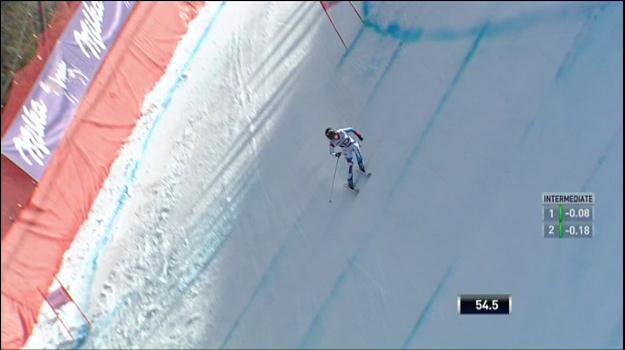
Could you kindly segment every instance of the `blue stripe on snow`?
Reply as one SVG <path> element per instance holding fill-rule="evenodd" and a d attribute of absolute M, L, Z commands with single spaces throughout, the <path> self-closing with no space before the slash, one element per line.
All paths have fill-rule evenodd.
<path fill-rule="evenodd" d="M 587 36 L 590 30 L 588 27 L 599 21 L 599 17 L 604 11 L 608 4 L 603 4 L 594 11 L 588 11 L 586 19 L 580 28 L 574 40 L 571 48 L 558 68 L 555 79 L 558 81 L 562 80 L 576 61 L 578 56 L 593 38 Z"/>
<path fill-rule="evenodd" d="M 361 26 L 353 41 L 350 44 L 344 53 L 341 57 L 337 66 L 337 69 L 340 68 L 351 54 L 364 33 L 366 26 Z"/>
<path fill-rule="evenodd" d="M 428 121 L 411 152 L 407 161 L 401 171 L 398 179 L 390 190 L 389 198 L 392 198 L 396 190 L 401 184 L 405 180 L 406 176 L 414 163 L 424 142 L 431 131 L 447 103 L 468 67 L 474 57 L 481 42 L 487 31 L 488 25 L 487 23 L 483 25 L 481 30 L 475 39 L 472 46 L 468 52 L 446 91 L 443 95 L 433 115 Z"/>
<path fill-rule="evenodd" d="M 365 27 L 372 29 L 375 32 L 380 35 L 389 37 L 404 42 L 415 42 L 419 40 L 423 32 L 421 28 L 417 27 L 413 28 L 403 27 L 397 22 L 391 22 L 386 26 L 370 20 L 370 3 L 366 0 L 363 4 L 364 19 L 363 20 Z"/>
<path fill-rule="evenodd" d="M 603 153 L 599 156 L 594 164 L 590 173 L 584 182 L 579 191 L 585 192 L 589 191 L 591 183 L 595 176 L 599 171 L 612 151 L 618 145 L 618 141 L 622 139 L 622 134 L 623 130 L 621 125 L 608 143 Z"/>
<path fill-rule="evenodd" d="M 397 46 L 393 53 L 384 70 L 382 74 L 376 83 L 372 91 L 367 99 L 367 105 L 371 104 L 370 103 L 377 94 L 378 91 L 387 74 L 389 73 L 390 69 L 395 62 L 399 55 L 399 53 L 403 46 L 404 42 L 400 41 Z"/>
<path fill-rule="evenodd" d="M 432 306 L 437 300 L 452 272 L 452 267 L 450 266 L 444 275 L 439 282 L 432 295 L 426 304 L 423 310 L 420 314 L 417 320 L 408 336 L 405 340 L 402 346 L 402 349 L 406 349 L 410 344 L 419 330 L 426 320 L 430 312 Z"/>
<path fill-rule="evenodd" d="M 478 35 L 484 27 L 480 24 L 464 28 L 445 27 L 439 28 L 429 29 L 417 26 L 412 27 L 402 26 L 397 20 L 384 25 L 375 20 L 371 15 L 371 5 L 369 1 L 365 1 L 362 6 L 363 8 L 363 17 L 364 26 L 371 29 L 377 34 L 407 43 L 413 43 L 421 40 L 444 41 L 450 41 L 463 40 Z M 499 20 L 494 20 L 489 24 L 488 36 L 498 36 L 518 32 L 542 23 L 547 23 L 556 20 L 586 15 L 600 6 L 606 6 L 590 3 L 582 3 L 575 6 L 567 4 L 538 11 L 525 13 L 512 17 Z M 375 4 L 382 7 L 385 2 L 380 2 Z"/>
<path fill-rule="evenodd" d="M 154 131 L 160 123 L 163 115 L 169 106 L 173 96 L 183 80 L 183 75 L 186 71 L 204 43 L 212 27 L 226 3 L 222 2 L 208 24 L 187 60 L 184 64 L 180 74 L 173 85 L 168 91 L 161 107 L 161 111 L 156 117 L 150 128 L 142 146 L 140 155 L 127 173 L 126 180 L 123 187 L 122 193 L 118 199 L 116 205 L 113 215 L 107 224 L 103 237 L 97 244 L 95 249 L 95 253 L 88 267 L 89 269 L 86 273 L 88 284 L 87 288 L 88 292 L 84 297 L 82 303 L 84 309 L 88 312 L 90 304 L 94 277 L 103 252 L 105 251 L 112 237 L 113 229 L 116 225 L 119 219 L 121 211 L 125 207 L 128 197 L 128 191 L 136 178 L 136 174 L 139 168 L 151 142 Z M 77 340 L 76 347 L 79 348 L 83 346 L 89 333 L 88 329 L 85 334 L 81 334 Z"/>
<path fill-rule="evenodd" d="M 322 304 L 318 312 L 313 319 L 306 333 L 303 337 L 298 346 L 298 348 L 306 348 L 310 347 L 310 343 L 317 338 L 321 322 L 327 312 L 332 300 L 334 300 L 339 291 L 344 284 L 345 280 L 347 276 L 347 270 L 343 270 L 340 274 L 336 280 L 331 291 L 329 295 Z"/>
<path fill-rule="evenodd" d="M 261 278 L 261 280 L 254 290 L 250 299 L 241 312 L 233 324 L 230 328 L 227 334 L 219 348 L 224 349 L 229 343 L 233 336 L 235 332 L 238 328 L 241 321 L 247 315 L 258 295 L 260 291 L 264 289 L 273 274 L 273 272 L 278 264 L 286 254 L 287 242 L 286 239 L 282 245 L 279 249 L 278 253 L 273 257 L 270 263 L 265 272 Z"/>

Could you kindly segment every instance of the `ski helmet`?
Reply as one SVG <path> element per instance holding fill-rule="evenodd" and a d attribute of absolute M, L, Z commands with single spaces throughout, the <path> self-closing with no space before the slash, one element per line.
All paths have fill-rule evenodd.
<path fill-rule="evenodd" d="M 329 139 L 331 140 L 334 139 L 336 132 L 336 131 L 331 128 L 327 128 L 325 131 L 325 136 Z"/>

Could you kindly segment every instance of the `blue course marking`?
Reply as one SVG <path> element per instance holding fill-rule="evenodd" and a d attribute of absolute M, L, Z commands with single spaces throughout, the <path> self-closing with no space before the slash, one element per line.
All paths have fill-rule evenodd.
<path fill-rule="evenodd" d="M 570 52 L 564 57 L 557 70 L 555 77 L 555 86 L 562 81 L 569 73 L 578 57 L 588 43 L 589 38 L 583 38 L 584 35 L 588 35 L 586 27 L 591 24 L 591 20 L 598 21 L 600 16 L 611 13 L 608 11 L 604 11 L 608 4 L 603 4 L 601 5 L 592 7 L 587 9 L 586 12 L 587 19 L 579 33 L 578 33 Z M 519 142 L 524 145 L 527 142 L 528 138 L 535 128 L 537 124 L 543 117 L 540 111 L 548 99 L 544 94 L 537 112 L 533 116 L 527 124 L 524 129 Z M 596 14 L 597 18 L 592 19 Z"/>
<path fill-rule="evenodd" d="M 298 346 L 299 349 L 306 348 L 310 347 L 310 343 L 317 338 L 321 322 L 327 312 L 332 300 L 334 300 L 341 288 L 344 284 L 347 276 L 347 271 L 345 270 L 340 273 L 339 278 L 337 278 L 329 295 L 321 306 L 318 312 L 313 319 L 306 333 L 303 337 Z"/>
<path fill-rule="evenodd" d="M 468 52 L 446 91 L 443 95 L 433 115 L 428 121 L 411 152 L 408 159 L 401 171 L 398 179 L 394 184 L 389 194 L 389 198 L 393 197 L 397 188 L 401 185 L 416 159 L 423 144 L 430 133 L 452 94 L 457 86 L 470 63 L 474 57 L 481 42 L 487 31 L 488 24 L 484 24 L 474 41 L 472 46 Z"/>
<path fill-rule="evenodd" d="M 376 83 L 369 96 L 368 95 L 366 106 L 368 106 L 377 94 L 380 87 L 386 76 L 389 72 L 391 67 L 395 63 L 404 44 L 404 42 L 400 41 L 395 49 L 382 74 Z"/>
<path fill-rule="evenodd" d="M 243 318 L 247 315 L 257 297 L 267 284 L 278 264 L 286 254 L 286 246 L 288 241 L 288 237 L 282 244 L 277 253 L 272 259 L 264 273 L 259 283 L 254 290 L 250 299 L 244 307 L 242 312 L 239 315 L 231 327 L 219 348 L 224 349 L 229 343 Z"/>
<path fill-rule="evenodd" d="M 341 57 L 337 66 L 337 69 L 340 68 L 351 54 L 353 50 L 356 46 L 361 37 L 364 33 L 366 26 L 361 26 L 358 32 L 355 37 Z"/>
<path fill-rule="evenodd" d="M 162 324 L 173 311 L 172 309 L 180 303 L 185 291 L 198 281 L 202 274 L 214 260 L 225 245 L 230 236 L 226 233 L 217 235 L 216 241 L 213 246 L 208 249 L 203 250 L 201 257 L 193 265 L 188 274 L 181 277 L 181 280 L 175 288 L 173 295 L 173 301 L 169 303 L 161 320 Z M 237 200 L 232 203 L 232 207 L 227 210 L 231 213 L 221 213 L 217 216 L 217 220 L 226 221 L 226 224 L 218 223 L 213 226 L 231 225 L 222 231 L 231 230 L 233 226 L 232 222 L 236 222 L 236 218 L 232 218 L 232 213 L 236 211 L 245 198 L 245 194 L 236 194 Z M 247 192 L 250 188 L 258 186 L 259 182 L 257 175 L 243 180 L 241 193 Z M 155 333 L 160 331 L 159 327 L 154 327 L 150 333 L 145 339 L 149 339 L 153 337 Z"/>
<path fill-rule="evenodd" d="M 555 79 L 558 81 L 562 80 L 566 75 L 577 59 L 579 55 L 592 39 L 587 37 L 591 29 L 587 28 L 600 20 L 599 17 L 604 11 L 608 4 L 603 4 L 594 11 L 589 11 L 585 20 L 574 39 L 573 44 L 569 52 L 568 52 L 558 68 Z"/>
<path fill-rule="evenodd" d="M 437 300 L 446 283 L 453 271 L 451 265 L 439 282 L 432 295 L 426 304 L 423 310 L 420 314 L 417 320 L 408 336 L 405 340 L 402 346 L 402 349 L 407 349 L 417 333 L 426 320 L 430 312 L 432 306 Z"/>
<path fill-rule="evenodd" d="M 283 260 L 288 254 L 287 248 L 289 241 L 294 234 L 289 234 L 285 239 L 265 270 L 259 282 L 247 303 L 229 330 L 220 347 L 222 349 L 228 346 L 228 345 L 236 333 L 241 321 L 243 320 L 256 302 L 260 292 L 266 289 L 275 275 L 276 270 Z M 302 234 L 301 226 L 301 221 L 304 217 L 299 215 L 294 225 L 293 230 Z M 333 211 L 328 223 L 334 222 L 340 211 Z M 315 201 L 311 199 L 308 203 L 307 209 Z"/>
<path fill-rule="evenodd" d="M 393 38 L 400 41 L 409 43 L 418 41 L 421 37 L 423 30 L 420 28 L 409 28 L 403 27 L 397 22 L 390 22 L 386 27 L 374 21 L 370 20 L 370 3 L 366 0 L 363 4 L 363 9 L 364 19 L 363 17 L 364 26 L 371 29 L 378 34 L 384 36 Z"/>
<path fill-rule="evenodd" d="M 82 303 L 86 311 L 89 311 L 93 282 L 97 268 L 103 252 L 105 251 L 112 237 L 112 232 L 118 221 L 122 210 L 125 206 L 128 198 L 128 191 L 130 187 L 135 180 L 137 171 L 139 168 L 151 142 L 154 131 L 160 123 L 163 115 L 169 106 L 173 96 L 183 80 L 183 76 L 186 71 L 204 43 L 214 23 L 225 5 L 225 2 L 222 2 L 208 24 L 183 67 L 173 86 L 168 91 L 161 107 L 161 109 L 150 128 L 142 146 L 140 156 L 135 162 L 127 175 L 125 184 L 121 194 L 117 201 L 115 210 L 111 219 L 107 224 L 103 237 L 96 246 L 95 253 L 89 265 L 89 269 L 86 273 L 88 280 L 87 284 L 89 290 Z M 88 330 L 77 339 L 76 347 L 79 348 L 83 346 L 90 332 L 91 331 Z"/>
<path fill-rule="evenodd" d="M 595 176 L 599 171 L 605 162 L 607 158 L 618 143 L 618 139 L 622 139 L 622 129 L 623 125 L 621 125 L 608 143 L 605 149 L 597 159 L 590 173 L 586 179 L 581 187 L 580 191 L 585 192 L 589 191 L 591 183 Z"/>
<path fill-rule="evenodd" d="M 466 39 L 476 36 L 482 30 L 483 24 L 478 24 L 464 28 L 455 28 L 451 27 L 428 29 L 417 26 L 413 27 L 408 27 L 402 26 L 398 21 L 393 21 L 385 26 L 371 18 L 371 5 L 369 1 L 365 1 L 362 6 L 363 8 L 363 18 L 364 26 L 371 29 L 377 34 L 407 43 L 413 43 L 421 40 L 444 41 L 454 41 Z M 525 13 L 512 17 L 499 20 L 490 20 L 488 36 L 498 36 L 518 32 L 538 24 L 576 16 L 584 15 L 598 7 L 606 5 L 586 4 L 580 4 L 575 6 L 565 5 L 567 6 L 549 8 L 539 11 Z M 384 6 L 383 2 L 377 6 Z"/>

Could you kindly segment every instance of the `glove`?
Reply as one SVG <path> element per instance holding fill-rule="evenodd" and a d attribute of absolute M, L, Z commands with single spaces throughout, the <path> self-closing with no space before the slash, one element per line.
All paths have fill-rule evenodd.
<path fill-rule="evenodd" d="M 338 158 L 341 156 L 341 152 L 337 152 L 333 153 L 334 156 Z"/>
<path fill-rule="evenodd" d="M 363 137 L 360 133 L 357 133 L 356 136 L 360 139 L 358 140 L 363 141 L 364 138 Z"/>

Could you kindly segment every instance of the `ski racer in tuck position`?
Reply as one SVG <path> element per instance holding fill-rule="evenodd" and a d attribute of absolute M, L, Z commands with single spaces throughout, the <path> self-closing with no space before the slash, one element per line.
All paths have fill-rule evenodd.
<path fill-rule="evenodd" d="M 364 140 L 362 134 L 353 128 L 349 127 L 336 130 L 328 127 L 325 131 L 325 135 L 329 140 L 329 151 L 332 156 L 340 157 L 343 153 L 348 164 L 348 185 L 350 189 L 354 190 L 353 175 L 353 155 L 355 155 L 359 167 L 362 172 L 366 174 L 363 158 L 360 149 L 359 143 L 352 138 L 349 134 L 351 133 L 357 136 L 360 141 Z M 342 152 L 335 152 L 335 147 L 337 146 L 341 147 Z"/>

